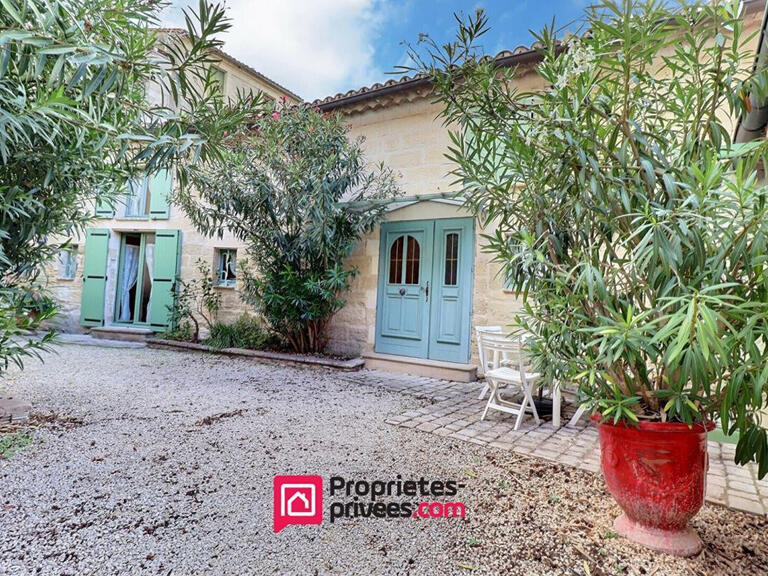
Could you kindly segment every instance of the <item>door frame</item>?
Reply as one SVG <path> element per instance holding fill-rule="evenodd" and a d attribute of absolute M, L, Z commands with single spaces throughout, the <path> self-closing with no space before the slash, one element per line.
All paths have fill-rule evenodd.
<path fill-rule="evenodd" d="M 380 224 L 380 242 L 377 284 L 374 351 L 378 353 L 461 363 L 468 363 L 471 356 L 471 320 L 473 311 L 475 252 L 475 228 L 474 217 L 453 217 L 434 219 L 387 221 Z M 403 234 L 425 228 L 425 245 L 422 249 L 422 263 L 426 263 L 421 278 L 421 291 L 429 281 L 429 300 L 426 304 L 424 318 L 425 330 L 420 346 L 399 345 L 395 342 L 385 342 L 383 335 L 383 325 L 384 291 L 388 282 L 389 252 L 390 243 L 387 237 L 393 232 Z M 442 281 L 444 270 L 443 238 L 438 239 L 438 232 L 453 231 L 458 229 L 464 231 L 467 238 L 460 238 L 458 268 L 461 297 L 461 308 L 459 316 L 461 335 L 459 343 L 449 345 L 436 339 L 432 333 L 439 321 L 439 310 L 436 304 L 437 290 Z"/>
<path fill-rule="evenodd" d="M 113 324 L 123 326 L 150 327 L 150 322 L 138 322 L 134 320 L 140 311 L 141 297 L 141 290 L 137 289 L 134 297 L 133 318 L 130 322 L 120 321 L 119 318 L 122 290 L 122 286 L 121 281 L 123 273 L 123 265 L 127 235 L 140 235 L 140 241 L 138 263 L 139 268 L 137 274 L 136 287 L 143 286 L 144 274 L 144 262 L 146 247 L 146 239 L 148 235 L 155 235 L 155 232 L 137 231 L 120 231 L 120 243 L 118 255 L 117 282 L 115 288 L 115 296 L 113 316 Z"/>
<path fill-rule="evenodd" d="M 422 237 L 423 246 L 420 246 L 420 260 L 418 293 L 419 299 L 426 298 L 425 284 L 431 281 L 432 273 L 432 252 L 434 225 L 433 220 L 410 220 L 405 221 L 382 222 L 380 226 L 380 242 L 379 267 L 377 285 L 377 295 L 374 350 L 381 353 L 426 358 L 428 354 L 430 316 L 428 307 L 422 307 L 421 328 L 422 337 L 418 339 L 410 339 L 406 337 L 395 337 L 384 334 L 383 324 L 384 294 L 388 284 L 388 275 L 390 243 L 388 239 L 389 234 Z"/>

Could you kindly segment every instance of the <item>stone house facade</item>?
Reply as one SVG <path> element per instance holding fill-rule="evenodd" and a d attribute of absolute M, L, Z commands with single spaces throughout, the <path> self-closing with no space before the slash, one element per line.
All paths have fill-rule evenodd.
<path fill-rule="evenodd" d="M 386 164 L 398 174 L 404 195 L 388 207 L 384 221 L 363 239 L 348 261 L 360 271 L 346 297 L 348 305 L 335 316 L 331 329 L 330 352 L 364 356 L 369 367 L 463 380 L 474 379 L 477 365 L 476 326 L 510 325 L 521 304 L 505 287 L 501 269 L 483 249 L 483 235 L 496 231 L 493 222 L 484 228 L 455 198 L 457 190 L 451 187 L 450 162 L 444 157 L 450 142 L 449 132 L 439 117 L 440 107 L 432 102 L 428 80 L 405 77 L 312 102 L 323 112 L 342 114 L 348 123 L 351 138 L 363 137 L 368 162 Z M 93 226 L 109 233 L 98 240 L 103 248 L 90 254 L 87 240 L 78 239 L 74 275 L 62 261 L 52 273 L 52 289 L 62 303 L 61 325 L 67 330 L 159 330 L 163 322 L 154 323 L 141 294 L 133 287 L 124 306 L 125 288 L 132 283 L 122 272 L 129 252 L 140 259 L 147 270 L 147 251 L 152 242 L 176 247 L 176 260 L 157 270 L 168 278 L 139 273 L 136 285 L 158 284 L 171 278 L 175 261 L 179 278 L 186 280 L 197 276 L 196 262 L 201 259 L 217 278 L 223 295 L 222 320 L 233 320 L 245 310 L 237 294 L 236 267 L 227 272 L 228 259 L 242 253 L 242 247 L 234 238 L 212 239 L 201 236 L 175 206 L 161 206 L 155 218 L 150 205 L 144 218 L 108 213 Z M 263 91 L 272 97 L 287 96 L 292 103 L 300 101 L 292 93 L 222 53 L 225 93 L 234 93 L 237 86 Z M 516 84 L 525 91 L 543 88 L 543 82 L 534 69 L 539 55 L 529 47 L 496 55 L 498 65 L 517 67 Z M 89 259 L 107 262 L 96 271 L 104 274 L 103 303 L 97 300 L 93 319 L 84 312 L 91 299 L 82 288 L 89 283 Z M 745 28 L 759 30 L 764 1 L 745 1 Z M 756 54 L 759 38 L 757 33 L 752 40 Z M 154 253 L 149 264 L 159 265 Z M 62 279 L 62 268 L 72 277 Z"/>
<path fill-rule="evenodd" d="M 126 337 L 147 335 L 165 329 L 168 315 L 166 305 L 172 302 L 177 278 L 185 281 L 198 277 L 198 261 L 218 278 L 217 287 L 222 296 L 221 320 L 232 321 L 245 310 L 237 294 L 237 256 L 243 252 L 243 245 L 231 235 L 213 239 L 201 235 L 178 207 L 169 204 L 167 197 L 173 185 L 172 178 L 160 175 L 127 184 L 125 198 L 115 206 L 96 206 L 96 217 L 83 237 L 72 238 L 70 250 L 63 251 L 48 269 L 49 287 L 62 310 L 53 324 L 64 331 L 75 332 L 86 331 L 105 332 Z M 260 92 L 276 102 L 285 99 L 288 104 L 300 102 L 300 98 L 287 89 L 224 52 L 216 51 L 215 66 L 225 97 L 235 97 L 237 93 Z M 159 98 L 159 86 L 149 86 L 150 97 Z"/>

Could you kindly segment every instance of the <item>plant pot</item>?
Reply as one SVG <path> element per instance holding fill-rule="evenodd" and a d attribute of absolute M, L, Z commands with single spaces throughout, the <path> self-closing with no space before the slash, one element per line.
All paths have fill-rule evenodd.
<path fill-rule="evenodd" d="M 711 422 L 696 424 L 691 428 L 681 423 L 640 423 L 639 427 L 622 423 L 599 423 L 600 415 L 596 414 L 591 417 L 597 424 L 600 439 L 602 469 L 608 489 L 624 512 L 613 524 L 617 532 L 628 539 L 656 550 L 683 557 L 695 555 L 702 549 L 700 537 L 687 525 L 703 505 L 706 487 L 706 474 L 708 469 L 707 432 L 715 427 Z"/>
<path fill-rule="evenodd" d="M 543 419 L 551 418 L 553 413 L 553 401 L 549 398 L 542 398 L 534 397 L 533 401 L 537 411 L 538 416 Z M 518 395 L 513 398 L 513 401 L 519 404 L 523 402 L 523 395 Z"/>

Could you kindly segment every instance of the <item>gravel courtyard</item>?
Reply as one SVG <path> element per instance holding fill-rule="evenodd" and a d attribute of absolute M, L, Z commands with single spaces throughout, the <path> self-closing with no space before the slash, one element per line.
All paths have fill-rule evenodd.
<path fill-rule="evenodd" d="M 54 420 L 37 428 L 31 446 L 0 463 L 0 571 L 1 575 L 160 574 L 516 574 L 551 575 L 656 574 L 768 574 L 768 520 L 707 504 L 694 523 L 706 546 L 697 558 L 683 560 L 655 555 L 615 537 L 610 524 L 618 512 L 598 475 L 385 423 L 387 417 L 420 407 L 425 401 L 390 390 L 345 381 L 344 373 L 258 364 L 254 361 L 150 349 L 118 349 L 68 345 L 42 363 L 32 362 L 0 383 L 0 392 L 31 401 L 36 412 Z M 272 479 L 275 474 L 308 474 L 370 480 L 403 478 L 458 479 L 467 485 L 455 498 L 467 506 L 467 519 L 344 519 L 319 526 L 290 526 L 276 535 L 272 529 Z"/>

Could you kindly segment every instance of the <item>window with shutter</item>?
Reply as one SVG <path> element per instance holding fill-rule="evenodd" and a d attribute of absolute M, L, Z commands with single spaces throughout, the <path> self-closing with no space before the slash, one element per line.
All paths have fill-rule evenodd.
<path fill-rule="evenodd" d="M 107 276 L 107 258 L 108 254 L 109 230 L 105 229 L 90 229 L 86 231 L 81 309 L 81 324 L 87 326 L 101 326 L 104 321 L 104 311 L 105 291 Z"/>
<path fill-rule="evenodd" d="M 173 177 L 172 171 L 168 170 L 162 170 L 149 178 L 149 217 L 153 219 L 168 219 L 170 215 L 170 205 L 169 201 L 172 189 Z"/>
<path fill-rule="evenodd" d="M 75 279 L 77 268 L 77 259 L 78 245 L 74 244 L 70 244 L 69 246 L 60 250 L 58 256 L 57 278 L 61 280 L 70 280 Z"/>
<path fill-rule="evenodd" d="M 151 310 L 149 316 L 150 326 L 154 329 L 165 329 L 169 324 L 171 312 L 176 295 L 181 246 L 181 232 L 177 230 L 161 230 L 156 232 L 155 238 L 154 261 L 152 283 Z"/>
<path fill-rule="evenodd" d="M 96 217 L 104 219 L 110 219 L 114 217 L 115 213 L 114 204 L 111 199 L 102 199 L 96 201 L 95 212 Z"/>

